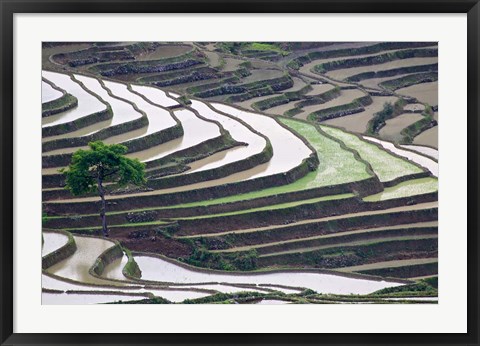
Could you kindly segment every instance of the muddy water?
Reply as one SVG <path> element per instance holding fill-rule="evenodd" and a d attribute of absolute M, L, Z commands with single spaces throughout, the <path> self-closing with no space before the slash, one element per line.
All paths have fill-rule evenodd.
<path fill-rule="evenodd" d="M 403 137 L 400 132 L 405 128 L 410 125 L 418 121 L 424 117 L 420 114 L 416 113 L 404 113 L 400 115 L 386 121 L 385 126 L 380 129 L 379 134 L 381 137 L 387 140 L 396 142 L 400 141 Z"/>
<path fill-rule="evenodd" d="M 366 79 L 359 82 L 357 82 L 367 88 L 375 89 L 379 89 L 381 90 L 383 89 L 379 84 L 386 81 L 403 77 L 409 75 L 407 74 L 400 74 L 402 75 L 398 75 L 390 77 L 376 78 Z"/>
<path fill-rule="evenodd" d="M 214 111 L 204 103 L 192 99 L 192 108 L 198 111 L 203 117 L 220 122 L 224 129 L 227 130 L 236 141 L 247 143 L 248 145 L 227 151 L 217 156 L 218 160 L 212 161 L 190 171 L 191 172 L 209 169 L 216 168 L 229 163 L 245 159 L 251 156 L 259 153 L 265 148 L 266 140 L 253 132 L 241 123 L 233 119 Z"/>
<path fill-rule="evenodd" d="M 303 80 L 297 77 L 293 77 L 292 79 L 294 83 L 294 85 L 290 88 L 283 90 L 282 89 L 282 93 L 289 92 L 294 92 L 299 90 L 303 88 L 308 84 L 303 81 Z"/>
<path fill-rule="evenodd" d="M 68 236 L 64 234 L 56 233 L 43 232 L 43 237 L 44 243 L 42 247 L 42 257 L 57 250 L 66 244 L 68 240 Z"/>
<path fill-rule="evenodd" d="M 282 94 L 271 94 L 273 95 L 268 95 L 257 97 L 240 102 L 234 104 L 236 104 L 236 105 L 249 110 L 253 110 L 252 105 L 253 103 L 265 100 L 265 99 L 269 99 L 273 97 L 275 97 L 280 95 Z"/>
<path fill-rule="evenodd" d="M 228 106 L 220 104 L 211 104 L 217 109 L 238 118 L 242 120 L 261 133 L 268 137 L 272 145 L 274 154 L 269 163 L 269 167 L 264 173 L 253 176 L 253 178 L 284 172 L 297 166 L 311 154 L 311 150 L 296 136 L 278 123 L 272 118 L 262 115 L 244 111 Z"/>
<path fill-rule="evenodd" d="M 55 89 L 49 84 L 43 81 L 42 82 L 42 103 L 43 103 L 55 100 L 59 98 L 63 95 L 62 92 L 59 91 Z"/>
<path fill-rule="evenodd" d="M 432 106 L 438 105 L 438 82 L 422 83 L 403 88 L 396 90 L 396 93 L 417 98 L 421 102 L 426 103 Z"/>
<path fill-rule="evenodd" d="M 409 160 L 414 162 L 430 171 L 435 177 L 438 177 L 438 162 L 424 156 L 408 150 L 399 149 L 392 143 L 374 138 L 365 136 L 364 138 L 369 141 L 374 142 L 379 144 L 386 149 L 398 155 L 406 158 Z"/>
<path fill-rule="evenodd" d="M 417 145 L 424 145 L 433 147 L 438 148 L 438 126 L 429 129 L 421 133 L 417 136 L 414 138 L 413 143 Z"/>
<path fill-rule="evenodd" d="M 135 259 L 142 271 L 142 279 L 163 282 L 186 283 L 213 282 L 283 285 L 293 287 L 307 287 L 320 293 L 355 294 L 367 294 L 386 287 L 394 287 L 402 284 L 390 282 L 356 279 L 335 275 L 315 273 L 296 272 L 292 271 L 284 273 L 241 274 L 236 275 L 225 272 L 205 272 L 197 271 L 192 268 L 185 268 L 156 257 L 144 256 L 136 256 Z"/>
<path fill-rule="evenodd" d="M 47 137 L 46 138 L 42 138 L 42 143 L 62 138 L 70 138 L 86 136 L 94 133 L 100 130 L 101 129 L 106 128 L 110 126 L 112 121 L 111 119 L 102 122 L 98 122 L 92 125 L 79 129 L 79 130 L 60 135 Z"/>
<path fill-rule="evenodd" d="M 314 60 L 306 64 L 299 69 L 300 72 L 306 74 L 313 73 L 312 71 L 316 65 L 318 65 L 334 61 L 338 61 L 355 58 L 360 58 L 378 55 L 378 53 L 373 53 L 375 54 L 355 55 L 343 57 L 339 57 L 322 59 Z"/>
<path fill-rule="evenodd" d="M 166 107 L 178 105 L 178 102 L 167 96 L 165 92 L 161 90 L 154 87 L 143 86 L 137 85 L 131 85 L 132 89 L 137 92 L 141 94 L 147 98 L 152 102 L 159 105 Z"/>
<path fill-rule="evenodd" d="M 415 151 L 428 156 L 437 160 L 438 160 L 439 157 L 438 150 L 436 149 L 424 146 L 416 145 L 402 145 L 401 147 Z"/>
<path fill-rule="evenodd" d="M 282 77 L 284 74 L 284 72 L 280 70 L 276 69 L 260 69 L 256 70 L 251 70 L 251 75 L 248 76 L 242 80 L 242 84 L 245 83 L 250 83 L 267 80 Z"/>
<path fill-rule="evenodd" d="M 306 95 L 309 96 L 313 96 L 317 95 L 322 94 L 334 88 L 334 85 L 326 83 L 322 83 L 324 84 L 312 84 L 312 90 L 307 93 Z"/>
<path fill-rule="evenodd" d="M 330 71 L 325 74 L 334 79 L 339 80 L 343 80 L 349 77 L 360 73 L 369 72 L 374 72 L 398 68 L 414 66 L 421 65 L 433 64 L 438 62 L 438 57 L 422 57 L 420 58 L 401 59 L 390 61 L 385 63 L 372 65 L 349 68 Z"/>
<path fill-rule="evenodd" d="M 389 96 L 386 97 L 382 96 L 373 96 L 372 99 L 373 101 L 371 105 L 364 107 L 365 111 L 363 112 L 345 116 L 332 119 L 323 122 L 323 123 L 343 128 L 351 132 L 362 133 L 367 130 L 368 122 L 373 118 L 374 114 L 382 110 L 385 103 L 395 103 L 398 99 L 397 97 Z"/>
<path fill-rule="evenodd" d="M 296 101 L 292 101 L 288 103 L 273 107 L 268 109 L 263 112 L 265 112 L 272 115 L 282 115 L 287 111 L 291 109 L 295 108 L 295 104 L 299 101 L 298 100 Z"/>
<path fill-rule="evenodd" d="M 122 271 L 128 261 L 128 256 L 124 255 L 120 258 L 109 264 L 104 270 L 104 271 L 101 276 L 104 278 L 109 279 L 123 280 L 127 280 L 127 278 L 123 275 Z"/>
<path fill-rule="evenodd" d="M 77 83 L 72 80 L 69 75 L 46 71 L 42 71 L 42 76 L 52 82 L 59 87 L 77 98 L 78 102 L 78 106 L 64 112 L 48 117 L 42 119 L 42 127 L 47 127 L 61 124 L 72 121 L 96 112 L 106 109 L 106 106 L 95 97 L 87 92 Z"/>
<path fill-rule="evenodd" d="M 143 115 L 134 109 L 132 105 L 124 101 L 112 97 L 108 94 L 107 90 L 103 88 L 101 84 L 97 79 L 80 75 L 75 75 L 75 78 L 81 82 L 90 90 L 101 97 L 104 100 L 112 106 L 113 116 L 111 126 L 113 126 L 140 118 Z"/>
<path fill-rule="evenodd" d="M 148 149 L 130 154 L 128 156 L 133 158 L 137 158 L 142 161 L 149 161 L 157 159 L 178 151 L 191 147 L 209 139 L 220 136 L 220 128 L 214 123 L 208 122 L 199 118 L 191 111 L 183 109 L 184 110 L 175 111 L 175 114 L 181 123 L 185 134 L 180 138 L 176 139 Z"/>
<path fill-rule="evenodd" d="M 347 104 L 360 97 L 365 96 L 364 92 L 358 89 L 349 89 L 345 90 L 342 90 L 340 96 L 322 104 L 314 105 L 303 107 L 303 112 L 299 114 L 295 115 L 295 118 L 306 120 L 308 115 L 313 112 L 333 107 L 342 105 Z"/>
<path fill-rule="evenodd" d="M 106 87 L 110 89 L 113 94 L 128 100 L 136 104 L 139 109 L 146 113 L 149 121 L 148 127 L 146 133 L 142 136 L 145 136 L 157 132 L 176 125 L 175 121 L 167 110 L 163 109 L 148 102 L 140 96 L 128 90 L 126 85 L 124 84 L 107 81 L 104 81 Z"/>
<path fill-rule="evenodd" d="M 106 281 L 97 278 L 89 274 L 89 270 L 99 256 L 106 250 L 114 245 L 113 242 L 97 238 L 74 236 L 77 247 L 76 252 L 68 258 L 47 269 L 48 272 L 69 279 L 86 283 L 97 284 L 105 284 Z"/>

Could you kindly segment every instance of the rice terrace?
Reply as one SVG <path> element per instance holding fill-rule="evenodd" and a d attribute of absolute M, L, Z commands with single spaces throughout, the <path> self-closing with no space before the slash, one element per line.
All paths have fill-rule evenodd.
<path fill-rule="evenodd" d="M 257 304 L 374 304 L 436 304 L 438 300 L 438 46 L 436 42 L 44 42 L 42 49 L 42 304 L 202 304 L 206 303 Z"/>

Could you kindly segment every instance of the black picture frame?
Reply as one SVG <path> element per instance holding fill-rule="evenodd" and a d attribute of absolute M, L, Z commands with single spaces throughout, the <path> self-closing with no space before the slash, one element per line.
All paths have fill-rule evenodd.
<path fill-rule="evenodd" d="M 205 0 L 198 1 L 124 0 L 120 1 L 98 0 L 73 1 L 57 0 L 23 1 L 0 0 L 1 22 L 1 59 L 0 98 L 1 109 L 0 126 L 1 131 L 0 182 L 0 218 L 2 227 L 0 233 L 1 307 L 0 340 L 3 345 L 89 345 L 159 345 L 230 344 L 234 345 L 287 344 L 382 344 L 479 345 L 479 255 L 478 218 L 480 131 L 479 120 L 480 87 L 479 53 L 480 47 L 479 32 L 480 0 L 366 0 L 292 0 L 270 1 L 235 0 L 231 1 Z M 468 96 L 468 211 L 468 334 L 321 334 L 205 334 L 36 334 L 13 333 L 13 228 L 13 202 L 15 198 L 13 191 L 15 175 L 13 171 L 13 62 L 13 17 L 15 13 L 156 13 L 164 13 L 310 13 L 467 13 L 468 19 Z"/>

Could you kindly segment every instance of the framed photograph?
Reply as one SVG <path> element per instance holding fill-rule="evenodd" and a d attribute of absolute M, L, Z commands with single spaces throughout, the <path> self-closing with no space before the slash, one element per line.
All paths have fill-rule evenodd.
<path fill-rule="evenodd" d="M 1 90 L 1 247 L 1 345 L 44 344 L 146 345 L 195 344 L 423 344 L 478 345 L 478 267 L 479 43 L 479 1 L 428 1 L 202 2 L 124 2 L 2 1 Z"/>

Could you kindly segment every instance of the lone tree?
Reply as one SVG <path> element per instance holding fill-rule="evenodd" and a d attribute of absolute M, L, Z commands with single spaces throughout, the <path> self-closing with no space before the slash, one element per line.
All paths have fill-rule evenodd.
<path fill-rule="evenodd" d="M 79 150 L 74 153 L 71 162 L 67 168 L 62 170 L 66 177 L 66 188 L 70 190 L 72 194 L 76 196 L 97 191 L 101 201 L 100 215 L 102 220 L 102 231 L 104 236 L 108 237 L 108 231 L 106 217 L 106 211 L 105 190 L 104 183 L 114 182 L 121 186 L 131 183 L 138 185 L 145 183 L 145 164 L 136 159 L 130 159 L 124 156 L 127 151 L 127 147 L 117 144 L 107 145 L 100 141 L 97 141 L 88 143 L 90 150 Z"/>

